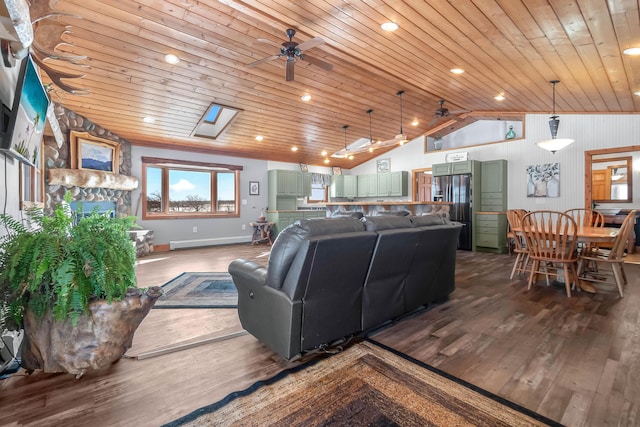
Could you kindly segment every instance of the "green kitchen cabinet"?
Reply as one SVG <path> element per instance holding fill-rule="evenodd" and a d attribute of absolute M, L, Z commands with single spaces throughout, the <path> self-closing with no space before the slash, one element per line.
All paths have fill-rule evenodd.
<path fill-rule="evenodd" d="M 377 175 L 377 197 L 394 196 L 399 196 L 403 197 L 408 195 L 408 171 L 395 171 L 397 172 L 379 173 Z"/>
<path fill-rule="evenodd" d="M 507 209 L 507 160 L 499 160 L 485 161 L 481 162 L 481 177 L 478 208 L 479 213 L 476 217 L 476 237 L 475 241 L 478 250 L 505 253 L 507 249 L 506 239 L 507 223 L 505 212 Z"/>
<path fill-rule="evenodd" d="M 331 175 L 330 196 L 333 198 L 353 198 L 357 196 L 357 180 L 355 175 Z"/>
<path fill-rule="evenodd" d="M 357 197 L 378 197 L 378 179 L 377 174 L 369 174 L 367 175 L 357 175 Z"/>
<path fill-rule="evenodd" d="M 436 164 L 432 165 L 432 176 L 441 176 L 463 174 L 469 174 L 473 173 L 474 165 L 475 160 L 468 160 L 466 161 L 452 162 L 440 164 Z"/>

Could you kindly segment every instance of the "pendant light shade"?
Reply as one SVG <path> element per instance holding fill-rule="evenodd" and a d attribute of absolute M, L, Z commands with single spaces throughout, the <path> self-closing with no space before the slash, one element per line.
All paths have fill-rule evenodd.
<path fill-rule="evenodd" d="M 559 119 L 555 112 L 555 85 L 561 81 L 557 80 L 552 80 L 548 83 L 552 84 L 553 91 L 552 106 L 553 104 L 552 115 L 549 121 L 549 126 L 551 135 L 551 139 L 537 142 L 538 146 L 549 151 L 554 154 L 557 151 L 573 143 L 576 140 L 568 138 L 557 138 L 557 134 L 559 126 Z"/>

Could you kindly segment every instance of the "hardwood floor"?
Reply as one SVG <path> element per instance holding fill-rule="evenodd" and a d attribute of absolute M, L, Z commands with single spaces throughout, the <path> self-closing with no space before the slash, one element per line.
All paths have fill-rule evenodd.
<path fill-rule="evenodd" d="M 562 289 L 539 284 L 527 293 L 524 280 L 508 280 L 513 259 L 507 255 L 459 252 L 456 278 L 457 288 L 447 302 L 382 329 L 372 338 L 463 379 L 571 426 L 636 425 L 640 424 L 640 317 L 640 265 L 626 265 L 629 282 L 622 300 L 612 293 L 593 295 L 581 292 L 568 299 Z M 104 370 L 88 373 L 77 381 L 73 375 L 35 373 L 29 376 L 21 371 L 0 382 L 0 425 L 65 426 L 155 426 L 172 420 L 268 377 L 293 364 L 278 357 L 249 335 L 143 360 L 125 358 Z M 133 356 L 162 346 L 241 329 L 235 309 L 158 309 L 151 312 L 140 325 L 128 355 Z M 139 286 L 160 285 L 184 271 L 225 271 L 230 261 L 240 257 L 267 263 L 268 247 L 245 244 L 159 253 L 141 259 L 137 268 Z"/>

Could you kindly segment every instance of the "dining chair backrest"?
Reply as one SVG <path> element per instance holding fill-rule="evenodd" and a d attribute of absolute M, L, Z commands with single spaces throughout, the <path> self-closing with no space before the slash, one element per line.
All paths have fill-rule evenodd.
<path fill-rule="evenodd" d="M 578 226 L 583 225 L 581 226 L 604 227 L 604 217 L 602 213 L 596 210 L 588 208 L 577 208 L 573 209 L 570 209 L 564 212 L 571 216 L 575 221 Z"/>
<path fill-rule="evenodd" d="M 562 212 L 544 210 L 527 213 L 522 219 L 522 227 L 530 256 L 534 259 L 549 261 L 568 262 L 577 260 L 576 248 L 577 240 L 577 226 L 575 220 L 569 215 Z"/>
<path fill-rule="evenodd" d="M 611 260 L 621 260 L 624 255 L 624 251 L 627 245 L 627 241 L 631 236 L 632 232 L 634 229 L 635 221 L 637 210 L 633 210 L 627 214 L 613 243 L 613 245 L 607 258 Z"/>
<path fill-rule="evenodd" d="M 526 211 L 519 209 L 512 209 L 506 211 L 506 215 L 510 231 L 516 229 L 522 229 L 522 219 Z M 510 237 L 513 239 L 516 250 L 523 250 L 523 244 L 521 238 L 514 233 L 510 233 L 512 234 Z"/>

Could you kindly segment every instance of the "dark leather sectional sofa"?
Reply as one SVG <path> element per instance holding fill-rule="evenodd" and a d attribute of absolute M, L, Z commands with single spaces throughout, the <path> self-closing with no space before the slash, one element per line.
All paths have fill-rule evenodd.
<path fill-rule="evenodd" d="M 378 216 L 359 219 L 351 218 L 335 218 L 303 220 L 284 229 L 278 236 L 273 245 L 267 267 L 242 259 L 235 260 L 229 266 L 229 271 L 238 290 L 238 312 L 243 327 L 275 352 L 288 359 L 347 337 L 369 330 L 430 303 L 444 299 L 454 290 L 455 261 L 458 238 L 462 225 L 437 215 L 415 216 Z"/>

